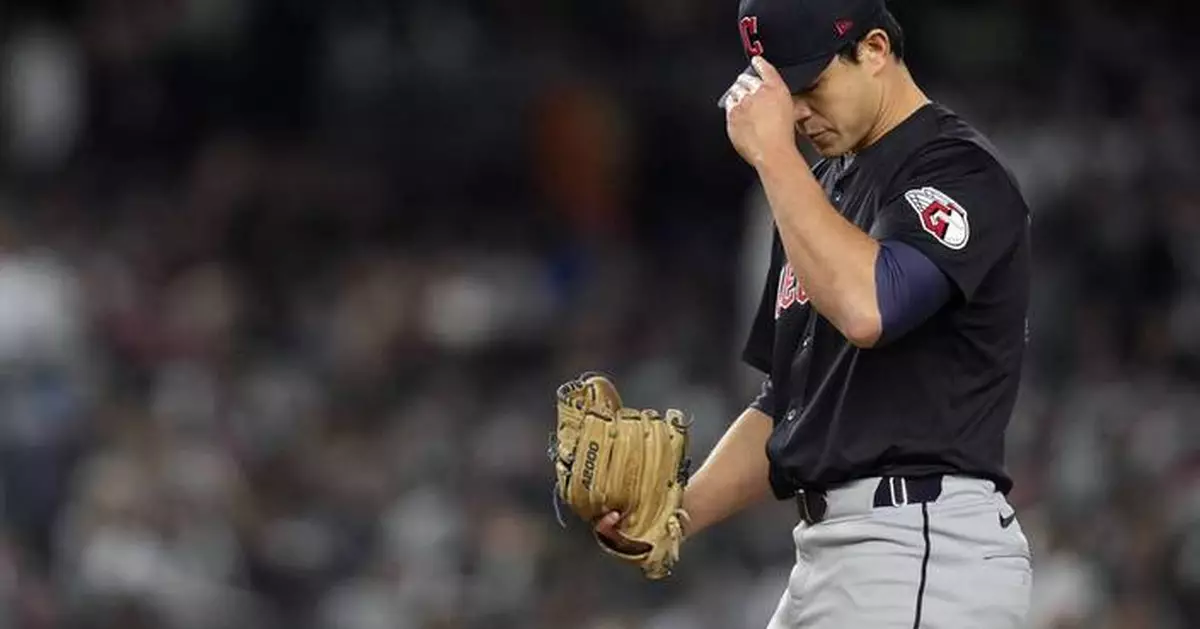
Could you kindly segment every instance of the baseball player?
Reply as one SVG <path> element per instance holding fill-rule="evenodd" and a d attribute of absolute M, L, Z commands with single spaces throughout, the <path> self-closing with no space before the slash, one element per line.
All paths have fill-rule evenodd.
<path fill-rule="evenodd" d="M 870 627 L 944 629 L 1021 627 L 1028 609 L 1032 573 L 1029 544 L 1006 497 L 1013 484 L 1004 467 L 1004 437 L 1020 381 L 1030 279 L 1029 210 L 1012 176 L 984 137 L 956 114 L 926 97 L 905 67 L 902 30 L 881 0 L 741 0 L 738 25 L 750 66 L 721 98 L 729 140 L 743 159 L 757 172 L 775 221 L 771 269 L 742 357 L 767 375 L 761 393 L 729 429 L 682 492 L 679 527 L 685 540 L 770 495 L 797 503 L 796 562 L 769 627 L 775 629 Z M 593 530 L 609 547 L 637 553 L 625 538 L 621 513 L 602 515 Z M 796 145 L 797 132 L 824 158 L 810 169 Z"/>

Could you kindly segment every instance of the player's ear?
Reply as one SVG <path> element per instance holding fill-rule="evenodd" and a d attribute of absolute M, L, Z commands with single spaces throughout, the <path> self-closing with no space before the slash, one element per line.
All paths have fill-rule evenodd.
<path fill-rule="evenodd" d="M 857 52 L 859 59 L 859 63 L 866 65 L 874 74 L 883 68 L 887 60 L 892 54 L 891 42 L 887 32 L 880 28 L 874 28 L 860 42 Z"/>

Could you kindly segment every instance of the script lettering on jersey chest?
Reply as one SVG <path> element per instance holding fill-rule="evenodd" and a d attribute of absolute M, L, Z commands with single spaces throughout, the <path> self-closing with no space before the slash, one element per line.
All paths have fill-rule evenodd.
<path fill-rule="evenodd" d="M 808 303 L 809 298 L 790 263 L 785 263 L 780 272 L 777 288 L 777 300 L 775 310 L 775 320 L 779 318 L 787 309 L 797 304 L 803 305 Z"/>

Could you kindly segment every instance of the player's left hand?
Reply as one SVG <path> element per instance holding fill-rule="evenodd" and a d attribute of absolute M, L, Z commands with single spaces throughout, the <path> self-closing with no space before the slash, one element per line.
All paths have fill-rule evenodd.
<path fill-rule="evenodd" d="M 755 56 L 751 61 L 759 77 L 755 77 L 747 73 L 741 74 L 722 99 L 722 106 L 726 112 L 727 132 L 732 144 L 745 161 L 755 167 L 761 166 L 766 157 L 781 149 L 795 149 L 795 127 L 791 94 L 784 81 L 775 68 L 761 56 Z"/>
<path fill-rule="evenodd" d="M 618 528 L 622 515 L 618 512 L 610 512 L 595 522 L 594 529 L 597 535 L 603 538 L 613 548 L 621 552 L 632 555 L 642 554 L 650 550 L 649 544 L 641 543 L 628 539 Z"/>

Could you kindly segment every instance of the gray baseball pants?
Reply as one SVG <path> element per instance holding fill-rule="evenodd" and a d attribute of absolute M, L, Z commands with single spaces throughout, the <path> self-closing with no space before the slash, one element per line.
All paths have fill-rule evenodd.
<path fill-rule="evenodd" d="M 909 503 L 902 478 L 888 488 L 892 504 L 876 507 L 880 478 L 859 480 L 827 493 L 825 518 L 812 525 L 802 521 L 793 531 L 797 561 L 768 629 L 1013 629 L 1024 627 L 1029 606 L 1032 576 L 1030 547 L 1011 506 L 990 481 L 960 477 L 943 477 L 941 493 L 933 502 Z"/>

